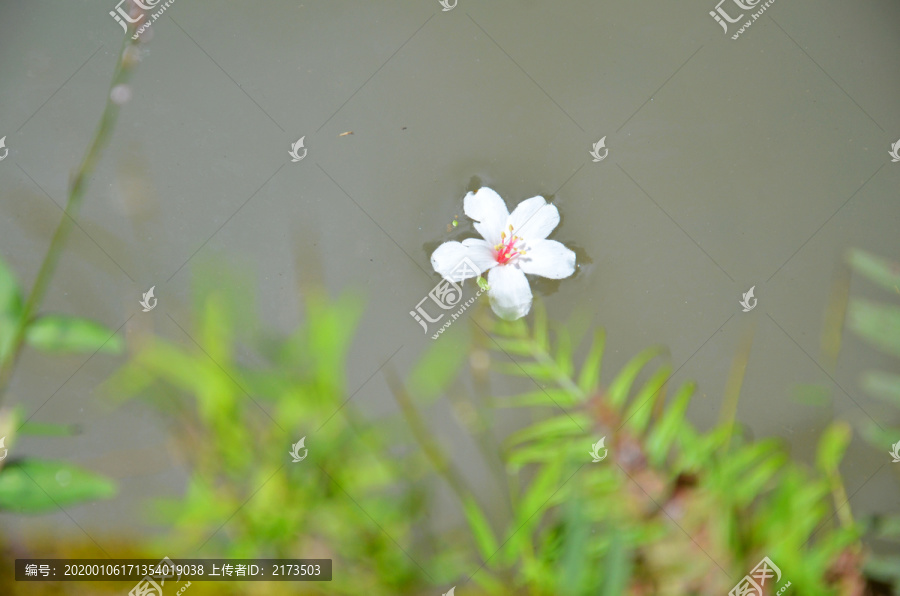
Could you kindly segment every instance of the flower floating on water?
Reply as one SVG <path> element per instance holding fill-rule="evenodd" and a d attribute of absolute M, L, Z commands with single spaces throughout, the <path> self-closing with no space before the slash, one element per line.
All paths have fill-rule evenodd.
<path fill-rule="evenodd" d="M 532 303 L 532 295 L 526 273 L 553 279 L 566 278 L 574 273 L 576 254 L 559 242 L 546 239 L 559 223 L 559 214 L 556 206 L 547 203 L 543 197 L 536 196 L 521 202 L 510 215 L 502 198 L 492 189 L 483 187 L 474 193 L 469 192 L 464 199 L 464 213 L 475 221 L 475 228 L 484 239 L 470 238 L 461 242 L 451 241 L 440 245 L 431 256 L 432 267 L 448 281 L 458 282 L 469 277 L 476 277 L 487 271 L 488 294 L 493 311 L 501 318 L 515 320 L 529 313 Z M 466 257 L 480 270 L 471 272 L 460 278 L 458 264 Z"/>

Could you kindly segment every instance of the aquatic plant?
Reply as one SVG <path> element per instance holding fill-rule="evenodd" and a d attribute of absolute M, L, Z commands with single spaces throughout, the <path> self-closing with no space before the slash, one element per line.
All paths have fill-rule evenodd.
<path fill-rule="evenodd" d="M 580 369 L 572 358 L 578 343 L 564 325 L 551 325 L 539 306 L 532 323 L 480 320 L 489 337 L 473 332 L 472 375 L 485 381 L 488 370 L 527 379 L 532 388 L 520 393 L 489 397 L 492 408 L 525 408 L 542 412 L 535 423 L 506 437 L 502 451 L 509 515 L 493 523 L 427 433 L 415 433 L 425 453 L 457 493 L 469 525 L 475 553 L 467 580 L 490 594 L 526 593 L 541 595 L 593 594 L 722 595 L 734 587 L 766 556 L 779 567 L 778 586 L 804 595 L 855 594 L 866 584 L 858 569 L 864 552 L 859 542 L 860 528 L 843 507 L 845 498 L 838 466 L 851 434 L 846 423 L 835 422 L 821 436 L 814 470 L 791 460 L 784 445 L 774 439 L 748 440 L 728 417 L 710 431 L 699 432 L 683 418 L 695 386 L 685 382 L 666 400 L 672 369 L 668 362 L 651 366 L 665 351 L 652 347 L 637 355 L 605 385 L 599 377 L 606 339 L 602 330 L 595 331 Z M 416 424 L 410 400 L 402 387 L 394 386 L 408 417 Z M 474 399 L 463 411 L 479 407 Z M 605 437 L 605 445 L 598 448 L 596 440 Z"/>
<path fill-rule="evenodd" d="M 190 323 L 182 324 L 189 339 L 179 342 L 153 335 L 136 339 L 129 361 L 107 381 L 101 390 L 113 400 L 140 399 L 155 410 L 178 442 L 190 477 L 183 494 L 154 500 L 148 519 L 167 530 L 157 538 L 147 541 L 147 551 L 168 553 L 171 558 L 210 557 L 237 558 L 325 558 L 334 560 L 334 581 L 302 584 L 308 593 L 380 596 L 408 592 L 420 581 L 421 571 L 399 545 L 407 543 L 421 510 L 420 489 L 414 486 L 396 487 L 397 481 L 416 473 L 388 452 L 391 433 L 360 419 L 346 387 L 346 355 L 363 308 L 360 299 L 348 293 L 332 299 L 314 288 L 304 292 L 304 322 L 289 330 L 269 331 L 255 317 L 255 295 L 241 289 L 253 287 L 223 264 L 196 265 L 205 272 L 194 279 L 194 308 Z M 216 584 L 216 593 L 275 594 L 266 584 Z"/>
<path fill-rule="evenodd" d="M 846 313 L 847 327 L 882 352 L 900 359 L 900 304 L 876 301 L 855 297 L 850 299 Z M 893 295 L 900 292 L 900 263 L 873 254 L 859 249 L 852 249 L 846 253 L 846 262 L 852 272 Z M 895 407 L 900 409 L 900 376 L 895 372 L 871 370 L 864 372 L 860 380 L 861 387 L 871 395 Z M 871 420 L 863 424 L 862 432 L 878 454 L 884 456 L 889 464 L 900 459 L 897 454 L 900 449 L 900 426 L 895 418 L 892 426 L 885 428 Z M 867 527 L 874 539 L 885 542 L 895 553 L 900 545 L 900 515 L 876 516 L 867 522 Z M 900 556 L 881 555 L 866 560 L 866 569 L 869 574 L 893 585 L 900 585 Z M 838 317 L 836 323 L 838 327 L 843 321 L 843 317 Z"/>
<path fill-rule="evenodd" d="M 118 398 L 141 397 L 171 423 L 173 435 L 181 439 L 190 476 L 185 495 L 158 501 L 153 519 L 169 529 L 151 544 L 176 557 L 331 557 L 340 571 L 328 585 L 306 584 L 307 593 L 369 594 L 438 593 L 456 584 L 456 594 L 590 594 L 720 595 L 739 585 L 761 561 L 772 561 L 779 571 L 777 586 L 799 595 L 853 595 L 863 588 L 861 528 L 848 513 L 838 466 L 851 434 L 848 425 L 836 421 L 821 436 L 815 468 L 794 461 L 780 440 L 749 440 L 727 415 L 717 427 L 701 433 L 684 418 L 695 384 L 683 383 L 666 399 L 672 369 L 661 347 L 643 350 L 608 381 L 600 378 L 606 337 L 596 329 L 576 367 L 580 335 L 549 321 L 539 301 L 531 321 L 471 317 L 472 327 L 434 341 L 403 380 L 387 366 L 385 376 L 400 408 L 399 414 L 372 420 L 361 415 L 345 384 L 345 357 L 363 306 L 348 293 L 332 301 L 319 291 L 307 290 L 303 322 L 290 331 L 272 334 L 254 320 L 255 306 L 235 288 L 247 287 L 220 269 L 197 282 L 193 324 L 183 326 L 190 340 L 176 343 L 156 337 L 144 338 L 105 389 Z M 441 444 L 421 411 L 445 395 L 476 441 L 504 496 L 488 506 Z M 430 531 L 435 481 L 439 477 L 457 496 L 464 528 Z M 510 434 L 498 445 L 493 420 L 509 408 L 533 410 L 537 421 Z M 502 396 L 490 388 L 497 375 L 521 377 L 530 389 Z M 294 464 L 287 450 L 303 436 L 309 456 Z M 245 585 L 240 593 L 266 593 L 264 586 Z"/>
<path fill-rule="evenodd" d="M 115 332 L 94 321 L 76 316 L 39 312 L 69 235 L 76 221 L 95 167 L 111 137 L 127 85 L 139 60 L 136 45 L 127 39 L 123 43 L 99 125 L 89 146 L 70 183 L 66 206 L 30 291 L 26 295 L 11 268 L 0 257 L 0 403 L 2 403 L 23 349 L 27 347 L 50 353 L 115 354 L 122 350 L 122 342 Z M 7 453 L 22 435 L 69 436 L 78 431 L 75 427 L 32 422 L 24 419 L 23 408 L 0 409 L 0 510 L 24 513 L 42 513 L 55 511 L 64 506 L 113 496 L 116 489 L 112 480 L 63 461 L 16 457 Z"/>

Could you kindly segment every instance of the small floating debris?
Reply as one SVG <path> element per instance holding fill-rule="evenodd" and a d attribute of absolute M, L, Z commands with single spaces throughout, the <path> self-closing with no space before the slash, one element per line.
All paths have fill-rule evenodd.
<path fill-rule="evenodd" d="M 340 137 L 342 137 L 355 134 L 352 132 L 354 131 L 346 131 L 348 132 L 344 132 L 338 135 Z"/>

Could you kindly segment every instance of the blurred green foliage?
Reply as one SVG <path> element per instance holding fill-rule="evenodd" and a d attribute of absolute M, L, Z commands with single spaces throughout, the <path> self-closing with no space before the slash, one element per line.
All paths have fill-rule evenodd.
<path fill-rule="evenodd" d="M 900 308 L 895 297 L 893 303 L 872 301 L 855 297 L 850 299 L 847 311 L 847 326 L 855 333 L 884 353 L 900 358 Z M 847 252 L 846 261 L 853 273 L 874 284 L 891 295 L 900 294 L 900 262 L 892 261 L 859 249 L 853 249 Z M 900 409 L 900 374 L 894 372 L 871 370 L 863 373 L 860 383 L 863 389 L 873 396 L 895 407 Z M 892 426 L 884 428 L 869 420 L 864 426 L 863 433 L 876 450 L 885 457 L 893 457 L 891 452 L 900 452 L 900 426 L 895 418 Z M 867 560 L 866 569 L 869 574 L 893 585 L 900 585 L 900 556 L 896 555 L 883 555 Z M 888 543 L 894 552 L 900 551 L 900 516 L 877 516 L 871 521 L 870 528 L 874 537 Z"/>
<path fill-rule="evenodd" d="M 109 479 L 66 462 L 18 457 L 14 448 L 19 438 L 26 435 L 65 436 L 73 434 L 75 430 L 69 426 L 24 421 L 24 409 L 20 407 L 0 409 L 0 452 L 4 456 L 0 463 L 0 510 L 28 514 L 36 514 L 58 511 L 60 507 L 111 497 L 116 493 L 115 484 Z M 0 258 L 0 370 L 12 371 L 23 346 L 54 354 L 65 353 L 95 354 L 99 352 L 112 354 L 119 353 L 123 346 L 120 338 L 113 331 L 94 321 L 78 317 L 58 314 L 46 314 L 26 319 L 22 289 L 13 271 Z M 20 325 L 24 344 L 19 346 L 15 340 Z M 0 385 L 0 403 L 7 387 Z"/>
<path fill-rule="evenodd" d="M 383 595 L 408 592 L 422 573 L 394 540 L 407 540 L 421 508 L 417 489 L 403 490 L 395 484 L 409 472 L 388 451 L 390 434 L 357 418 L 346 387 L 346 355 L 362 310 L 361 301 L 347 293 L 333 300 L 313 290 L 304 296 L 304 323 L 287 332 L 270 333 L 256 320 L 252 294 L 225 268 L 212 267 L 195 281 L 193 325 L 184 328 L 183 342 L 152 336 L 142 339 L 129 362 L 107 382 L 105 391 L 120 399 L 141 397 L 169 420 L 187 458 L 190 476 L 185 495 L 158 501 L 151 517 L 171 530 L 150 545 L 173 558 L 197 556 L 217 557 L 333 558 L 335 582 L 305 584 L 306 593 Z M 221 593 L 278 593 L 265 584 L 240 584 L 233 588 L 222 584 Z M 291 446 L 304 437 L 308 456 L 300 463 L 292 463 Z"/>
<path fill-rule="evenodd" d="M 707 432 L 699 432 L 683 418 L 695 386 L 685 382 L 666 400 L 671 363 L 651 364 L 665 352 L 653 347 L 639 354 L 605 384 L 600 377 L 605 341 L 603 330 L 595 331 L 580 367 L 575 367 L 573 355 L 579 341 L 564 325 L 551 325 L 537 304 L 533 324 L 486 319 L 479 324 L 491 337 L 472 349 L 481 362 L 492 352 L 490 369 L 534 381 L 528 391 L 491 399 L 495 407 L 543 410 L 536 422 L 509 435 L 502 446 L 512 512 L 507 519 L 487 523 L 483 511 L 464 505 L 475 501 L 462 490 L 460 496 L 478 555 L 473 560 L 473 580 L 488 594 L 528 593 L 538 595 L 624 594 L 685 595 L 725 594 L 766 555 L 784 572 L 779 588 L 791 581 L 791 593 L 810 595 L 846 594 L 863 583 L 854 568 L 837 569 L 838 560 L 859 557 L 859 528 L 847 514 L 834 519 L 834 504 L 843 494 L 838 467 L 851 433 L 843 422 L 830 426 L 820 440 L 816 468 L 810 469 L 790 459 L 784 445 L 774 439 L 752 441 L 741 436 L 730 420 Z M 594 463 L 588 449 L 603 436 L 609 457 Z M 582 333 L 584 324 L 573 325 Z"/>
<path fill-rule="evenodd" d="M 94 321 L 73 316 L 39 312 L 70 233 L 78 216 L 97 163 L 111 137 L 121 107 L 108 92 L 103 113 L 88 147 L 79 165 L 73 170 L 68 189 L 65 210 L 55 230 L 34 281 L 26 297 L 14 273 L 0 257 L 0 405 L 3 401 L 24 347 L 51 353 L 116 354 L 122 350 L 122 341 L 113 331 Z M 43 513 L 57 510 L 61 507 L 113 496 L 116 490 L 111 480 L 62 461 L 49 461 L 17 457 L 12 450 L 20 435 L 69 435 L 73 429 L 64 425 L 36 424 L 24 419 L 23 409 L 0 409 L 0 445 L 4 458 L 0 463 L 0 510 L 28 513 Z M 122 43 L 109 90 L 128 84 L 136 65 L 134 41 L 126 37 Z"/>
<path fill-rule="evenodd" d="M 399 415 L 374 420 L 361 416 L 345 384 L 347 354 L 363 305 L 347 293 L 333 300 L 314 290 L 305 291 L 302 324 L 273 335 L 259 322 L 248 286 L 222 268 L 198 277 L 191 325 L 178 324 L 179 341 L 152 336 L 139 339 L 128 364 L 108 382 L 109 394 L 123 398 L 141 397 L 171 423 L 187 457 L 189 480 L 184 496 L 157 502 L 154 519 L 168 528 L 151 546 L 173 557 L 322 557 L 334 559 L 334 582 L 302 586 L 306 593 L 379 594 L 437 593 L 455 585 L 458 594 L 607 595 L 719 595 L 727 593 L 766 556 L 779 566 L 793 594 L 823 596 L 853 593 L 862 586 L 860 528 L 847 511 L 838 467 L 851 435 L 846 423 L 833 423 L 821 437 L 815 467 L 792 461 L 780 440 L 748 440 L 730 419 L 703 433 L 683 419 L 695 387 L 686 382 L 667 397 L 672 368 L 662 348 L 647 348 L 607 381 L 600 377 L 606 337 L 597 329 L 585 346 L 565 325 L 551 324 L 538 303 L 531 323 L 480 319 L 468 345 L 465 332 L 446 334 L 424 351 L 404 381 L 386 368 L 386 378 L 399 406 Z M 484 498 L 433 432 L 422 409 L 437 408 L 445 395 L 480 447 L 487 467 L 495 465 L 506 513 L 482 504 Z M 432 529 L 437 485 L 449 487 L 456 495 L 463 529 Z M 492 420 L 510 409 L 534 411 L 535 422 L 509 434 L 498 446 Z M 514 386 L 507 376 L 524 377 L 526 391 L 498 396 L 491 383 Z M 310 455 L 301 463 L 292 463 L 288 450 L 303 436 Z M 588 451 L 603 436 L 609 457 L 594 464 Z M 274 594 L 266 584 L 246 584 L 239 593 Z"/>

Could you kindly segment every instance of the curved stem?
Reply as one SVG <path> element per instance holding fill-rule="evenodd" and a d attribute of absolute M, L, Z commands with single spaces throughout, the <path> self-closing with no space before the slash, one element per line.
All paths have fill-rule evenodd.
<path fill-rule="evenodd" d="M 138 60 L 134 41 L 126 34 L 112 81 L 102 116 L 92 141 L 72 181 L 63 217 L 57 227 L 31 290 L 20 313 L 14 332 L 10 349 L 0 366 L 0 400 L 2 400 L 23 346 L 27 327 L 40 307 L 58 263 L 66 241 L 81 207 L 89 180 L 103 151 L 109 142 L 121 106 L 112 100 L 112 89 L 129 81 Z"/>
<path fill-rule="evenodd" d="M 471 497 L 471 493 L 458 471 L 454 468 L 437 443 L 431 437 L 427 427 L 415 407 L 408 393 L 393 371 L 386 368 L 385 375 L 389 386 L 415 438 L 438 473 L 446 480 L 461 502 L 465 503 Z"/>

